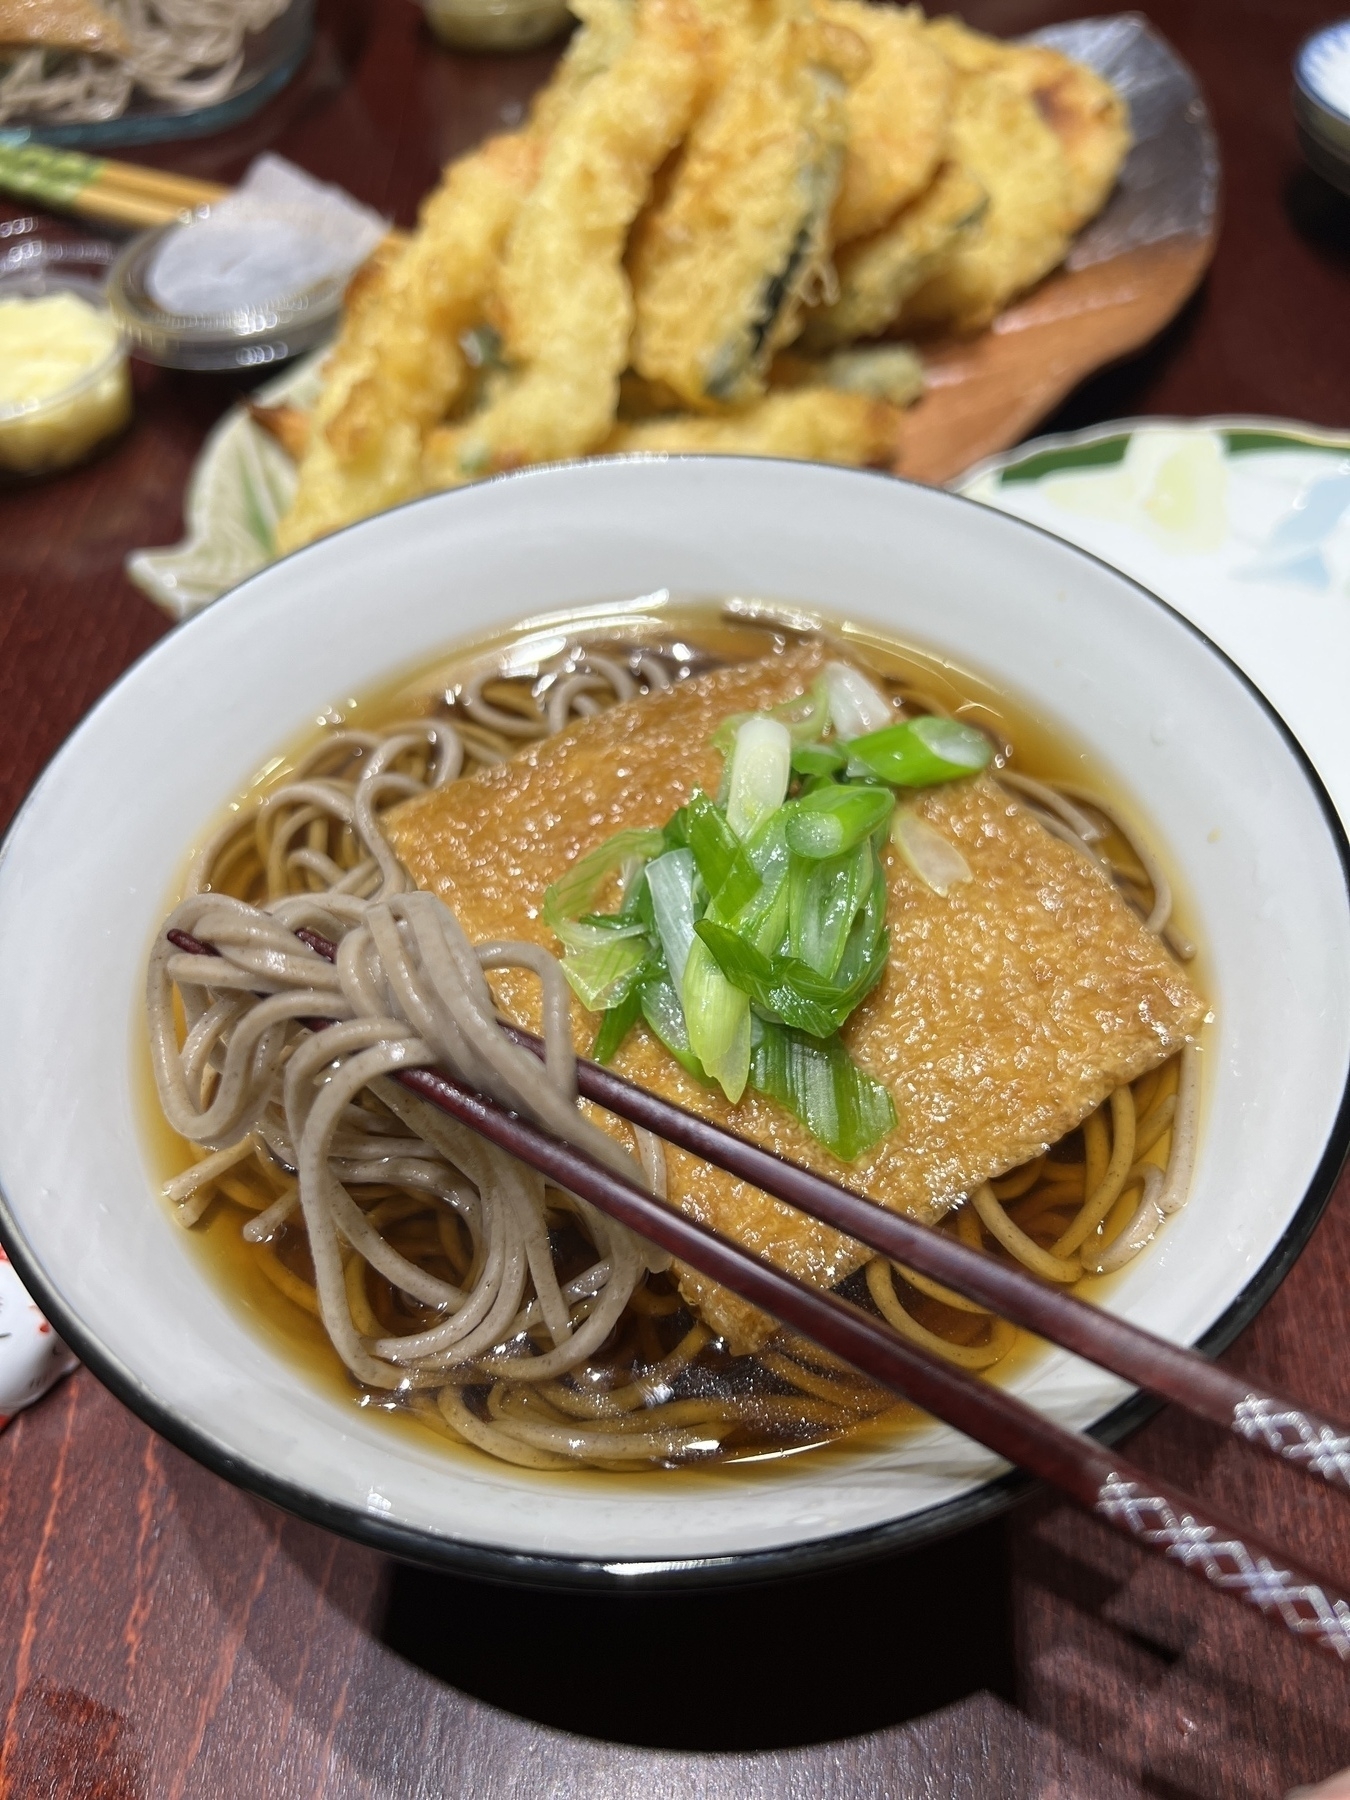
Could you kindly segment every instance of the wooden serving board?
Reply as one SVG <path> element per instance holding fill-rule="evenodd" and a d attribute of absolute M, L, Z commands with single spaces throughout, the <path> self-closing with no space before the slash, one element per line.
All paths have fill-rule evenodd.
<path fill-rule="evenodd" d="M 1084 269 L 1058 271 L 1029 296 L 1002 314 L 990 329 L 969 340 L 938 340 L 923 346 L 929 389 L 907 416 L 895 473 L 930 484 L 947 483 L 977 462 L 1018 442 L 1086 377 L 1143 347 L 1174 317 L 1198 285 L 1212 257 L 1218 230 L 1201 235 L 1185 234 L 1132 250 Z"/>

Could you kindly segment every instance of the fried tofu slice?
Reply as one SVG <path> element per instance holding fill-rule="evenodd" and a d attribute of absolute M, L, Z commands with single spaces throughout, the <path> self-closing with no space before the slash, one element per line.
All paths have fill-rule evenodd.
<path fill-rule="evenodd" d="M 896 1099 L 899 1128 L 852 1165 L 842 1165 L 776 1104 L 750 1092 L 735 1106 L 685 1073 L 643 1026 L 635 1029 L 615 1059 L 619 1072 L 693 1110 L 846 1183 L 885 1206 L 931 1222 L 980 1182 L 1024 1163 L 1071 1130 L 1111 1092 L 1173 1054 L 1202 1024 L 1206 1006 L 1159 939 L 1147 931 L 1107 879 L 992 780 L 981 778 L 930 790 L 917 799 L 924 818 L 961 848 L 974 878 L 940 898 L 888 850 L 890 957 L 882 980 L 844 1028 L 849 1051 Z M 511 760 L 405 804 L 386 817 L 393 844 L 418 886 L 440 893 L 475 942 L 516 937 L 558 949 L 541 917 L 544 890 L 582 855 L 621 828 L 662 825 L 697 787 L 716 792 L 722 761 L 707 741 L 726 715 L 772 705 L 809 688 L 825 657 L 819 645 L 807 644 L 756 663 L 721 669 L 583 721 Z M 671 1201 L 810 1283 L 833 1287 L 866 1259 L 859 1246 L 719 1170 L 674 1149 L 667 1151 Z M 762 1342 L 771 1327 L 761 1314 L 687 1269 L 680 1288 L 738 1351 Z M 538 990 L 520 970 L 491 977 L 504 1009 L 525 1024 L 538 1024 Z M 592 1043 L 597 1020 L 573 1004 L 577 1049 Z M 626 1142 L 626 1126 L 599 1112 L 597 1120 Z"/>
<path fill-rule="evenodd" d="M 1117 91 L 1098 73 L 1048 46 L 1009 43 L 974 31 L 955 18 L 935 19 L 928 28 L 928 41 L 963 75 L 1000 71 L 1035 103 L 1042 117 L 1060 141 L 1068 165 L 1071 230 L 1077 230 L 1095 216 L 1109 196 L 1132 142 L 1127 105 Z"/>
<path fill-rule="evenodd" d="M 523 464 L 572 457 L 596 449 L 613 423 L 633 325 L 633 295 L 622 261 L 629 229 L 647 199 L 657 169 L 685 136 L 704 78 L 703 35 L 698 13 L 688 0 L 636 0 L 632 41 L 605 72 L 595 77 L 559 118 L 547 143 L 536 187 L 520 210 L 503 256 L 495 302 L 510 373 L 482 411 L 430 434 L 422 464 L 427 487 L 444 488 Z"/>
<path fill-rule="evenodd" d="M 632 366 L 649 382 L 662 383 L 695 410 L 747 403 L 762 395 L 772 352 L 795 336 L 805 296 L 824 278 L 829 220 L 843 165 L 847 131 L 844 82 L 831 60 L 838 47 L 810 12 L 809 0 L 727 0 L 708 9 L 715 33 L 710 97 L 692 126 L 687 143 L 634 231 L 628 254 L 636 305 Z"/>
<path fill-rule="evenodd" d="M 0 0 L 0 45 L 34 47 L 115 57 L 129 55 L 131 46 L 122 22 L 92 0 Z"/>
<path fill-rule="evenodd" d="M 897 316 L 907 300 L 951 262 L 962 245 L 971 239 L 986 211 L 988 197 L 984 187 L 962 164 L 950 162 L 944 164 L 924 194 L 903 208 L 877 232 L 845 245 L 836 255 L 837 294 L 834 300 L 811 311 L 799 342 L 806 351 L 818 351 L 883 332 Z"/>
<path fill-rule="evenodd" d="M 724 415 L 674 414 L 616 425 L 603 447 L 607 453 L 692 453 L 757 455 L 826 462 L 847 466 L 893 466 L 897 453 L 902 414 L 898 407 L 872 392 L 851 392 L 830 385 L 809 385 L 776 392 L 749 406 Z"/>
<path fill-rule="evenodd" d="M 857 0 L 816 0 L 817 15 L 828 23 L 856 34 L 868 48 L 870 61 L 865 73 L 849 87 L 845 102 L 848 138 L 839 189 L 831 214 L 830 231 L 835 246 L 878 230 L 901 208 L 919 196 L 929 185 L 945 152 L 954 83 L 952 65 L 925 33 L 923 16 L 917 7 L 900 8 Z"/>

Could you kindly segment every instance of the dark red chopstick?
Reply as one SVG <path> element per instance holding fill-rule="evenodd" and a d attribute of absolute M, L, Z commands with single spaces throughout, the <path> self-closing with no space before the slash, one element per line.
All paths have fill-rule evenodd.
<path fill-rule="evenodd" d="M 1343 1662 L 1350 1661 L 1350 1603 L 1322 1580 L 1218 1512 L 1210 1510 L 1085 1436 L 1060 1427 L 1014 1396 L 905 1341 L 884 1324 L 833 1293 L 809 1288 L 734 1242 L 663 1203 L 583 1152 L 436 1069 L 399 1070 L 401 1084 L 637 1232 L 952 1426 L 1069 1495 L 1125 1535 L 1181 1563 L 1189 1572 L 1249 1604 Z M 175 930 L 170 939 L 188 954 L 217 954 L 212 947 Z"/>
<path fill-rule="evenodd" d="M 824 1177 L 687 1111 L 589 1060 L 577 1059 L 577 1081 L 583 1096 L 854 1238 L 896 1262 L 960 1292 L 1004 1318 L 1228 1430 L 1255 1448 L 1280 1458 L 1313 1477 L 1350 1494 L 1350 1430 L 1285 1397 L 1240 1380 L 1188 1347 L 1180 1346 L 1078 1298 L 1024 1270 L 997 1261 L 953 1238 L 894 1213 Z M 503 1029 L 514 1041 L 542 1056 L 543 1042 L 537 1035 L 504 1022 Z M 296 935 L 330 961 L 336 947 L 318 934 L 303 929 Z"/>
<path fill-rule="evenodd" d="M 869 1246 L 883 1255 L 971 1298 L 1013 1323 L 1233 1432 L 1239 1438 L 1346 1492 L 1350 1492 L 1350 1432 L 1301 1405 L 1234 1377 L 1194 1350 L 1173 1343 L 1070 1294 L 1023 1269 L 1001 1263 L 954 1238 L 896 1214 L 824 1177 L 671 1103 L 598 1064 L 578 1058 L 577 1077 L 580 1094 Z M 542 1038 L 508 1023 L 502 1027 L 514 1041 L 542 1056 Z"/>

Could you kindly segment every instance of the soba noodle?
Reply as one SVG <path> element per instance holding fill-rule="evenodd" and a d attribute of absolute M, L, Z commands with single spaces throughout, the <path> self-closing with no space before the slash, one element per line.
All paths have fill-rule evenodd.
<path fill-rule="evenodd" d="M 218 1198 L 247 1209 L 243 1234 L 267 1279 L 293 1304 L 314 1314 L 351 1377 L 376 1404 L 399 1404 L 451 1437 L 528 1468 L 640 1467 L 833 1438 L 896 1403 L 819 1349 L 781 1332 L 754 1358 L 730 1358 L 683 1304 L 658 1251 L 390 1081 L 395 1069 L 440 1064 L 665 1195 L 662 1146 L 641 1132 L 628 1153 L 577 1110 L 568 992 L 557 960 L 533 943 L 471 944 L 441 899 L 411 889 L 379 823 L 384 809 L 610 705 L 681 679 L 692 663 L 643 648 L 607 652 L 576 646 L 524 677 L 485 668 L 461 686 L 443 716 L 397 719 L 376 731 L 332 727 L 278 784 L 230 817 L 193 858 L 183 900 L 166 922 L 216 946 L 219 957 L 188 956 L 159 935 L 148 971 L 152 1056 L 165 1117 L 200 1158 L 165 1187 L 182 1224 L 197 1225 Z M 1114 1094 L 1065 1144 L 977 1190 L 938 1226 L 1067 1285 L 1123 1266 L 1185 1200 L 1194 1150 L 1199 1089 L 1195 1053 L 1190 1051 Z M 847 1288 L 911 1339 L 973 1370 L 997 1366 L 1018 1341 L 1014 1328 L 924 1277 L 874 1257 Z M 1116 879 L 1155 932 L 1168 928 L 1171 898 L 1156 860 L 1099 797 L 1002 769 L 1017 797 Z M 526 967 L 541 983 L 547 1056 L 542 1064 L 499 1032 L 485 970 Z M 306 926 L 339 943 L 332 965 L 293 935 Z M 935 703 L 898 683 L 908 709 Z M 303 1025 L 315 1016 L 336 1022 L 318 1034 Z"/>
<path fill-rule="evenodd" d="M 101 0 L 105 10 L 121 24 L 130 47 L 125 57 L 78 54 L 38 46 L 0 54 L 0 122 L 26 116 L 54 122 L 92 122 L 121 117 L 137 90 L 181 112 L 212 105 L 227 97 L 243 69 L 245 36 L 262 30 L 285 11 L 291 0 Z"/>

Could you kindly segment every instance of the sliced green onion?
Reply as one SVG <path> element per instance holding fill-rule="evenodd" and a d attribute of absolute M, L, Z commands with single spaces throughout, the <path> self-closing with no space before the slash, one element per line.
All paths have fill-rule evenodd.
<path fill-rule="evenodd" d="M 784 803 L 790 774 L 791 738 L 784 724 L 759 713 L 745 720 L 737 732 L 730 765 L 727 822 L 739 838 L 747 838 Z"/>
<path fill-rule="evenodd" d="M 786 808 L 785 836 L 789 848 L 799 856 L 816 859 L 839 856 L 867 838 L 887 821 L 894 806 L 894 796 L 885 788 L 867 785 L 852 786 L 830 783 L 798 798 Z"/>
<path fill-rule="evenodd" d="M 593 1060 L 603 1064 L 610 1063 L 642 1013 L 641 979 L 639 975 L 622 999 L 610 1005 L 604 1014 L 590 1053 Z"/>
<path fill-rule="evenodd" d="M 701 791 L 696 790 L 685 809 L 687 840 L 697 864 L 699 874 L 713 902 L 726 914 L 733 914 L 750 901 L 762 884 L 740 841 L 727 823 L 722 811 Z"/>
<path fill-rule="evenodd" d="M 830 979 L 837 974 L 853 922 L 869 893 L 872 881 L 874 853 L 871 843 L 861 843 L 843 857 L 822 859 L 795 858 L 788 884 L 789 912 L 788 951 L 822 976 Z"/>
<path fill-rule="evenodd" d="M 838 744 L 814 742 L 795 747 L 792 754 L 791 767 L 794 773 L 806 777 L 829 776 L 843 769 L 848 759 L 845 751 Z"/>
<path fill-rule="evenodd" d="M 747 994 L 728 980 L 704 942 L 696 940 L 686 961 L 681 996 L 691 1051 L 711 1079 L 719 1082 L 729 1102 L 738 1102 L 748 1081 L 751 1049 L 750 1001 Z"/>
<path fill-rule="evenodd" d="M 799 960 L 789 956 L 769 956 L 735 932 L 705 919 L 696 926 L 698 936 L 728 981 L 747 995 L 760 1015 L 824 1039 L 837 1031 L 884 972 L 889 942 L 884 930 L 875 936 L 867 961 L 854 960 L 854 966 L 834 980 L 825 978 Z"/>
<path fill-rule="evenodd" d="M 780 1026 L 765 1023 L 758 1034 L 750 1067 L 753 1086 L 791 1111 L 818 1141 L 844 1162 L 852 1161 L 896 1128 L 897 1114 L 891 1093 L 852 1061 L 837 1035 L 821 1041 Z"/>
<path fill-rule="evenodd" d="M 595 901 L 607 881 L 617 874 L 622 874 L 626 896 L 634 873 L 649 859 L 660 854 L 665 845 L 662 831 L 633 829 L 622 831 L 581 857 L 570 870 L 544 893 L 543 916 L 552 931 L 567 947 L 580 950 L 596 946 L 601 939 L 597 927 L 576 923 L 583 914 L 594 911 Z"/>
<path fill-rule="evenodd" d="M 830 662 L 823 670 L 823 680 L 829 696 L 829 713 L 837 736 L 849 739 L 876 732 L 894 721 L 895 711 L 892 705 L 864 675 L 853 666 L 839 662 Z"/>
<path fill-rule="evenodd" d="M 646 867 L 646 885 L 650 895 L 655 923 L 666 965 L 677 991 L 681 986 L 690 949 L 694 941 L 695 906 L 694 899 L 695 860 L 691 849 L 668 851 L 651 862 Z"/>
<path fill-rule="evenodd" d="M 969 776 L 984 768 L 992 758 L 993 748 L 985 734 L 958 721 L 928 715 L 893 725 L 849 743 L 849 771 L 875 776 L 893 786 L 922 787 Z"/>
<path fill-rule="evenodd" d="M 603 933 L 605 941 L 588 948 L 569 950 L 562 961 L 563 972 L 574 992 L 589 1011 L 603 1011 L 623 998 L 634 984 L 633 979 L 647 959 L 647 949 L 644 939 Z"/>
<path fill-rule="evenodd" d="M 946 897 L 951 887 L 973 880 L 973 872 L 961 851 L 940 832 L 909 807 L 898 808 L 892 822 L 890 834 L 891 840 L 909 867 L 925 884 L 942 897 Z"/>
<path fill-rule="evenodd" d="M 687 1024 L 678 992 L 671 983 L 665 970 L 662 966 L 640 984 L 640 1003 L 643 1018 L 653 1034 L 680 1065 L 697 1078 L 703 1080 L 708 1079 L 691 1049 Z"/>
<path fill-rule="evenodd" d="M 763 715 L 782 723 L 788 730 L 794 745 L 820 737 L 828 727 L 830 716 L 829 692 L 822 676 L 806 694 L 796 696 L 771 708 Z M 711 746 L 730 758 L 739 727 L 753 714 L 740 713 L 731 715 L 722 721 L 710 740 Z"/>

